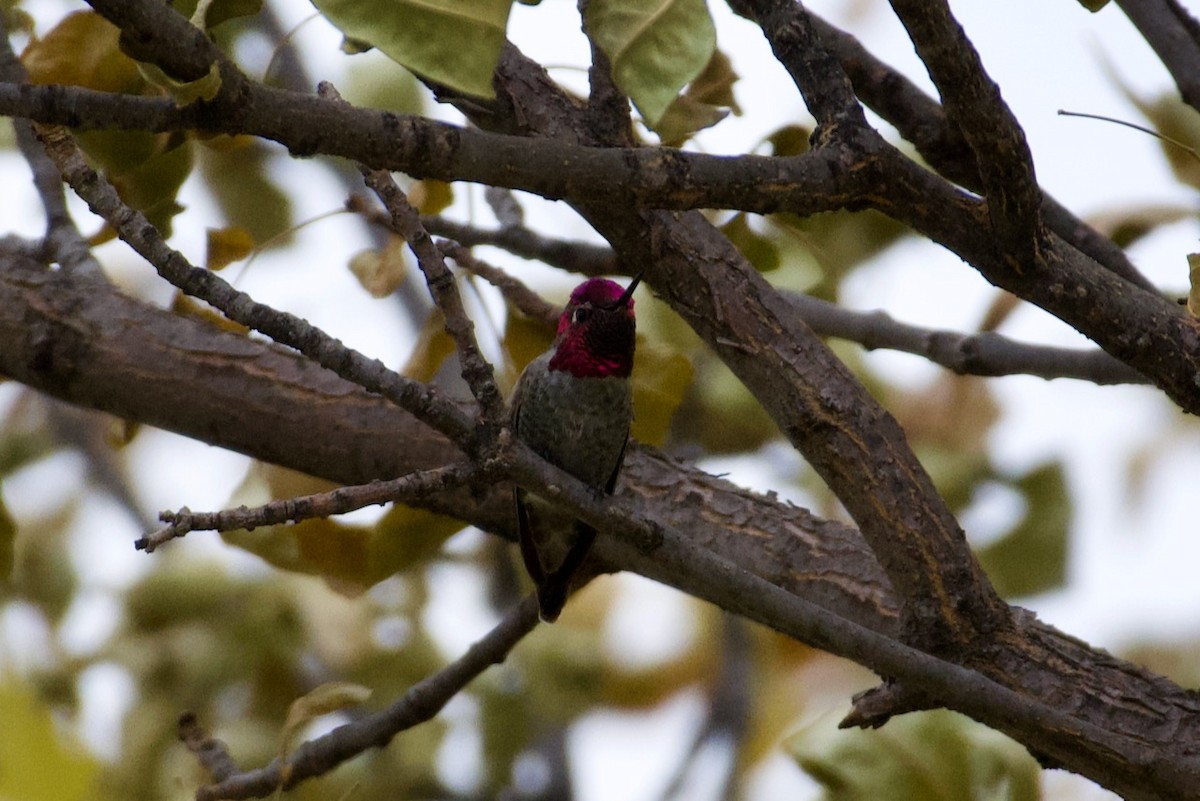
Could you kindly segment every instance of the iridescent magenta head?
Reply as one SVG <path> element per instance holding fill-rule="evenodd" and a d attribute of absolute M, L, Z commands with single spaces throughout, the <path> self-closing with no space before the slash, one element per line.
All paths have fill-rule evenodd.
<path fill-rule="evenodd" d="M 549 363 L 550 370 L 567 370 L 577 378 L 614 376 L 627 378 L 631 372 L 635 342 L 635 323 L 632 294 L 641 279 L 638 274 L 627 288 L 607 279 L 597 278 L 588 279 L 574 290 L 559 322 L 554 354 Z"/>

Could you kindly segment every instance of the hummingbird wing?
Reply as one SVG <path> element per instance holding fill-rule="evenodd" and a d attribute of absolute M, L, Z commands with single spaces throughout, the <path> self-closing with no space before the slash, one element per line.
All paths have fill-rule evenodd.
<path fill-rule="evenodd" d="M 542 574 L 540 580 L 530 571 L 537 587 L 540 617 L 548 623 L 556 620 L 565 604 L 572 580 L 581 567 L 592 547 L 597 535 L 596 529 L 583 521 L 574 521 L 574 540 L 561 564 L 547 574 L 542 566 L 535 550 L 530 546 L 531 553 L 527 554 L 524 545 L 531 538 L 522 537 L 522 551 L 528 571 L 531 557 Z M 628 438 L 626 438 L 604 490 L 607 495 L 613 495 L 617 478 L 623 464 Z M 519 499 L 518 514 L 519 522 L 523 504 Z"/>

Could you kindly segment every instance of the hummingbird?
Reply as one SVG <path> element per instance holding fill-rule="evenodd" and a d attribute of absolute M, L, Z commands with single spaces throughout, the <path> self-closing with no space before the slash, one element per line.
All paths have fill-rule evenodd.
<path fill-rule="evenodd" d="M 526 367 L 513 390 L 511 426 L 516 436 L 540 456 L 596 490 L 612 494 L 622 464 L 633 414 L 630 377 L 635 349 L 635 322 L 632 295 L 641 278 L 639 273 L 626 288 L 608 279 L 592 278 L 576 287 L 560 317 L 553 346 Z M 565 603 L 571 581 L 586 557 L 597 535 L 594 528 L 556 510 L 518 487 L 513 490 L 522 560 L 536 587 L 541 618 L 548 623 L 557 619 Z"/>

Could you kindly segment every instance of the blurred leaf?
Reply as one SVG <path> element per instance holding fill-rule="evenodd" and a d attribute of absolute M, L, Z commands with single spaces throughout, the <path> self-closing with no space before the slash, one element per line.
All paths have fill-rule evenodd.
<path fill-rule="evenodd" d="M 679 147 L 696 132 L 715 125 L 731 112 L 741 114 L 731 89 L 738 77 L 732 68 L 728 57 L 719 50 L 714 50 L 712 56 L 704 70 L 692 81 L 684 92 L 673 100 L 660 120 L 652 127 L 664 145 Z"/>
<path fill-rule="evenodd" d="M 80 86 L 104 92 L 141 94 L 146 85 L 139 73 L 137 63 L 121 52 L 118 46 L 119 28 L 90 10 L 70 13 L 42 38 L 32 40 L 20 58 L 32 83 L 43 84 L 53 83 Z"/>
<path fill-rule="evenodd" d="M 662 144 L 671 147 L 680 147 L 694 134 L 701 130 L 712 127 L 727 117 L 729 113 L 728 109 L 699 102 L 685 95 L 679 95 L 669 106 L 653 129 L 658 135 Z"/>
<path fill-rule="evenodd" d="M 184 136 L 170 133 L 158 134 L 135 131 L 99 130 L 78 133 L 76 138 L 88 157 L 118 189 L 125 201 L 148 216 L 168 236 L 170 232 L 170 220 L 179 209 L 175 199 L 179 187 L 191 170 L 190 149 Z M 32 82 L 69 84 L 107 92 L 137 95 L 157 92 L 141 76 L 139 64 L 120 51 L 118 28 L 92 12 L 77 12 L 68 15 L 42 38 L 31 41 L 21 57 Z"/>
<path fill-rule="evenodd" d="M 347 682 L 327 682 L 317 687 L 292 703 L 281 733 L 280 754 L 281 760 L 291 752 L 294 740 L 308 725 L 321 716 L 350 707 L 359 706 L 367 701 L 373 692 L 370 688 Z"/>
<path fill-rule="evenodd" d="M 415 182 L 408 192 L 408 200 L 422 215 L 435 215 L 440 213 L 450 206 L 454 199 L 454 194 L 452 184 L 432 179 L 423 179 Z"/>
<path fill-rule="evenodd" d="M 729 57 L 719 49 L 714 49 L 712 55 L 704 69 L 689 85 L 685 94 L 694 100 L 705 104 L 727 108 L 735 115 L 741 115 L 742 111 L 733 93 L 733 86 L 740 76 L 733 70 Z"/>
<path fill-rule="evenodd" d="M 824 278 L 819 287 L 815 287 L 809 293 L 828 300 L 836 300 L 838 284 L 843 276 L 853 268 L 882 251 L 908 232 L 906 228 L 894 220 L 874 211 L 857 212 L 835 211 L 802 218 L 786 213 L 770 215 L 766 219 L 778 225 L 804 245 L 820 264 L 824 272 Z"/>
<path fill-rule="evenodd" d="M 181 81 L 171 77 L 155 64 L 139 62 L 138 68 L 147 82 L 162 89 L 174 99 L 178 107 L 184 107 L 198 100 L 212 101 L 220 91 L 222 81 L 218 63 L 213 63 L 205 76 L 191 81 Z"/>
<path fill-rule="evenodd" d="M 215 198 L 228 224 L 247 230 L 256 243 L 285 244 L 288 235 L 282 234 L 292 227 L 292 203 L 290 195 L 282 191 L 274 180 L 270 170 L 270 151 L 262 141 L 251 137 L 214 136 L 198 140 L 205 146 L 197 148 L 198 162 L 207 188 Z"/>
<path fill-rule="evenodd" d="M 260 527 L 250 531 L 223 532 L 222 537 L 226 542 L 256 555 L 279 569 L 322 577 L 338 592 L 353 598 L 385 578 L 421 565 L 438 552 L 447 539 L 466 525 L 455 519 L 394 504 L 375 525 L 346 524 L 336 519 L 309 519 L 297 523 Z M 327 491 L 337 485 L 277 466 L 257 462 L 231 500 L 231 505 L 259 503 Z"/>
<path fill-rule="evenodd" d="M 350 61 L 344 87 L 339 82 L 339 88 L 347 101 L 357 105 L 415 115 L 426 113 L 429 91 L 414 75 L 383 54 L 374 51 Z"/>
<path fill-rule="evenodd" d="M 1200 187 L 1200 160 L 1194 150 L 1200 146 L 1200 113 L 1184 103 L 1174 94 L 1164 95 L 1154 101 L 1138 96 L 1132 88 L 1117 80 L 1122 92 L 1143 114 L 1157 133 L 1162 137 L 1159 141 L 1161 149 L 1177 179 L 1193 187 Z"/>
<path fill-rule="evenodd" d="M 370 555 L 368 581 L 373 584 L 396 573 L 405 571 L 421 566 L 440 551 L 446 540 L 463 529 L 466 524 L 454 518 L 399 504 L 394 504 L 374 528 Z"/>
<path fill-rule="evenodd" d="M 1120 247 L 1126 249 L 1162 226 L 1195 218 L 1197 213 L 1194 207 L 1183 205 L 1147 205 L 1105 213 L 1090 215 L 1087 219 L 1088 224 L 1109 238 Z"/>
<path fill-rule="evenodd" d="M 397 62 L 416 73 L 469 95 L 493 98 L 492 75 L 505 40 L 507 20 L 512 0 L 477 0 L 468 4 L 454 0 L 398 0 L 383 6 L 373 0 L 313 0 L 315 6 L 348 38 L 367 42 Z"/>
<path fill-rule="evenodd" d="M 206 232 L 206 249 L 205 268 L 211 271 L 219 271 L 233 262 L 241 260 L 254 251 L 255 241 L 251 234 L 243 228 L 234 226 L 221 229 L 208 228 Z"/>
<path fill-rule="evenodd" d="M 0 586 L 7 586 L 11 578 L 15 564 L 15 544 L 17 531 L 15 522 L 9 513 L 2 494 L 0 492 Z"/>
<path fill-rule="evenodd" d="M 0 798 L 24 801 L 70 801 L 95 798 L 99 765 L 80 747 L 63 739 L 52 714 L 39 701 L 30 687 L 9 677 L 0 686 L 0 720 L 4 721 L 5 736 L 0 737 Z"/>
<path fill-rule="evenodd" d="M 740 453 L 755 450 L 767 442 L 779 437 L 778 427 L 756 399 L 724 364 L 715 358 L 702 358 L 695 362 L 695 378 L 691 383 L 692 391 L 687 393 L 675 418 L 673 431 L 681 441 L 698 443 L 710 454 Z"/>
<path fill-rule="evenodd" d="M 1088 10 L 1094 13 L 1100 10 L 1108 4 L 1109 0 L 1079 0 L 1081 5 Z"/>
<path fill-rule="evenodd" d="M 177 291 L 172 300 L 171 311 L 184 316 L 202 320 L 222 330 L 243 335 L 249 334 L 249 328 L 230 320 L 217 310 L 209 305 Z"/>
<path fill-rule="evenodd" d="M 1036 801 L 1041 798 L 1039 779 L 1040 770 L 1035 760 L 1017 743 L 962 716 L 944 711 L 914 713 L 892 720 L 880 730 L 837 730 L 828 725 L 812 726 L 790 738 L 784 745 L 805 771 L 823 786 L 825 801 L 917 801 L 969 799 L 988 799 L 992 801 Z"/>
<path fill-rule="evenodd" d="M 528 318 L 509 306 L 507 315 L 502 346 L 508 354 L 515 370 L 518 374 L 527 364 L 547 350 L 553 342 L 555 333 L 554 328 L 541 321 Z"/>
<path fill-rule="evenodd" d="M 694 372 L 690 360 L 680 353 L 646 342 L 639 335 L 632 376 L 635 414 L 631 429 L 632 436 L 640 442 L 660 447 L 664 443 L 675 413 L 692 382 Z"/>
<path fill-rule="evenodd" d="M 753 266 L 760 272 L 768 272 L 778 269 L 780 265 L 779 247 L 771 238 L 758 232 L 750 225 L 749 214 L 740 211 L 719 229 Z"/>
<path fill-rule="evenodd" d="M 1041 466 L 1011 483 L 1026 501 L 1026 514 L 1008 535 L 978 552 L 978 556 L 986 572 L 1000 594 L 1006 597 L 1026 596 L 1060 587 L 1065 579 L 1069 527 L 1072 508 L 1061 461 Z"/>
<path fill-rule="evenodd" d="M 1187 298 L 1187 308 L 1190 314 L 1194 317 L 1200 317 L 1200 254 L 1193 253 L 1187 255 L 1189 271 L 1189 290 Z"/>
<path fill-rule="evenodd" d="M 709 63 L 716 48 L 715 30 L 705 0 L 593 0 L 586 5 L 585 29 L 610 60 L 615 83 L 633 101 L 649 127 L 656 126 L 684 86 L 698 77 Z"/>
<path fill-rule="evenodd" d="M 407 264 L 405 258 L 405 241 L 398 236 L 390 235 L 382 248 L 363 250 L 353 256 L 348 265 L 351 272 L 363 287 L 374 298 L 388 297 L 402 284 L 407 273 Z"/>
<path fill-rule="evenodd" d="M 446 331 L 444 317 L 439 308 L 434 308 L 430 313 L 420 331 L 414 349 L 400 372 L 404 375 L 426 383 L 431 381 L 447 358 L 455 352 L 454 341 Z"/>
<path fill-rule="evenodd" d="M 262 8 L 262 0 L 214 0 L 208 8 L 205 17 L 204 28 L 212 28 L 229 19 L 258 15 Z M 173 5 L 178 12 L 191 20 L 198 4 L 196 0 L 174 0 Z"/>
<path fill-rule="evenodd" d="M 772 146 L 772 156 L 788 156 L 801 155 L 809 150 L 812 130 L 806 126 L 794 125 L 788 125 L 778 129 L 767 137 L 766 141 Z"/>

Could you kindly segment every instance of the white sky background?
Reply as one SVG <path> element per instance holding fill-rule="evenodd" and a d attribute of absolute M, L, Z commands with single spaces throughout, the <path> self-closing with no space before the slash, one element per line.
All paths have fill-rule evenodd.
<path fill-rule="evenodd" d="M 1189 511 L 1194 476 L 1200 475 L 1198 427 L 1179 428 L 1181 413 L 1151 389 L 1098 388 L 1078 382 L 1005 377 L 994 381 L 1005 411 L 991 444 L 1000 466 L 1017 472 L 1054 457 L 1066 458 L 1076 506 L 1069 588 L 1026 603 L 1045 619 L 1099 646 L 1114 649 L 1149 637 L 1186 638 L 1200 635 L 1200 583 L 1194 580 L 1200 555 Z M 1061 107 L 1143 122 L 1103 72 L 1106 61 L 1131 87 L 1149 98 L 1174 89 L 1169 76 L 1115 5 L 1093 16 L 1072 0 L 959 1 L 952 7 L 1027 132 L 1042 185 L 1081 217 L 1147 204 L 1195 205 L 1193 194 L 1174 182 L 1153 138 L 1113 125 L 1056 116 Z M 262 300 L 298 313 L 372 356 L 397 365 L 411 340 L 389 304 L 367 299 L 343 266 L 363 235 L 351 220 L 319 222 L 300 233 L 296 248 L 259 258 L 241 286 Z M 884 308 L 901 320 L 934 327 L 971 330 L 995 293 L 968 265 L 938 247 L 914 240 L 888 251 L 846 285 L 848 304 L 863 309 Z M 573 739 L 584 800 L 654 798 L 672 762 L 655 745 L 701 716 L 696 699 L 682 698 L 657 715 L 624 725 L 606 717 L 579 728 Z M 697 146 L 709 152 L 743 153 L 781 124 L 810 121 L 793 86 L 755 26 L 732 17 L 723 3 L 713 2 L 720 43 L 742 78 L 735 91 L 745 113 L 704 134 Z M 240 477 L 241 458 L 179 437 L 146 433 L 134 446 L 141 469 L 138 490 L 146 509 L 221 507 Z M 111 591 L 129 585 L 150 563 L 130 547 L 137 528 L 107 501 L 89 503 L 86 532 L 73 555 L 92 591 L 67 624 L 78 651 L 97 647 L 114 619 Z M 509 34 L 528 54 L 548 65 L 584 65 L 587 53 L 572 0 L 546 0 L 537 8 L 515 5 Z M 853 31 L 870 50 L 933 91 L 906 37 L 883 0 L 809 2 L 811 9 Z M 1196 223 L 1173 225 L 1134 247 L 1131 256 L 1152 281 L 1182 292 L 1187 280 L 1186 254 L 1196 248 Z M 30 515 L 53 504 L 53 487 L 68 495 L 83 477 L 79 461 L 63 455 L 26 470 L 3 488 L 16 514 Z M 2 233 L 40 234 L 40 211 L 19 156 L 0 156 Z M 339 207 L 345 193 L 317 163 L 279 159 L 285 192 L 304 185 L 296 199 L 298 220 Z M 313 76 L 338 80 L 351 61 L 338 53 L 339 36 L 319 19 L 304 26 L 296 37 Z M 203 228 L 213 223 L 213 208 L 196 181 L 183 192 L 189 211 L 177 218 L 175 244 L 194 260 L 203 258 Z M 1003 327 L 1003 333 L 1033 342 L 1082 346 L 1080 336 L 1035 308 L 1023 308 Z M 937 371 L 917 357 L 878 352 L 867 355 L 873 365 L 901 384 L 919 387 Z M 532 227 L 553 218 L 553 230 L 579 239 L 590 235 L 581 222 L 546 202 L 525 203 Z M 672 595 L 665 590 L 631 582 L 637 609 L 654 608 L 666 632 L 672 629 Z M 151 273 L 115 244 L 100 251 L 122 280 L 145 288 Z M 87 720 L 94 743 L 114 739 L 117 716 L 98 699 Z M 740 460 L 737 481 L 788 493 L 776 474 Z M 1139 448 L 1154 454 L 1140 491 L 1131 488 L 1123 466 Z M 793 793 L 805 785 L 792 767 L 778 763 L 769 772 L 772 790 Z M 0 618 L 0 637 L 28 639 L 33 628 L 16 613 Z M 304 0 L 277 1 L 286 28 L 312 13 Z M 28 5 L 46 23 L 76 5 L 47 0 Z M 989 513 L 1012 514 L 1002 503 L 967 518 L 968 529 L 987 530 Z M 643 611 L 629 627 L 617 621 L 614 636 L 626 641 L 647 622 Z M 185 544 L 200 555 L 225 550 L 195 534 Z M 547 277 L 561 290 L 572 282 L 516 262 L 523 276 Z M 586 75 L 561 68 L 553 76 L 582 91 Z M 0 661 L 37 660 L 36 646 Z M 13 395 L 13 387 L 0 387 L 0 414 Z M 113 677 L 101 670 L 89 680 L 112 687 Z M 473 207 L 488 220 L 479 192 Z M 150 294 L 165 299 L 170 291 L 160 286 Z M 657 644 L 648 641 L 645 658 L 652 659 Z M 458 649 L 479 632 L 464 632 Z M 1111 797 L 1096 791 L 1076 798 Z"/>

